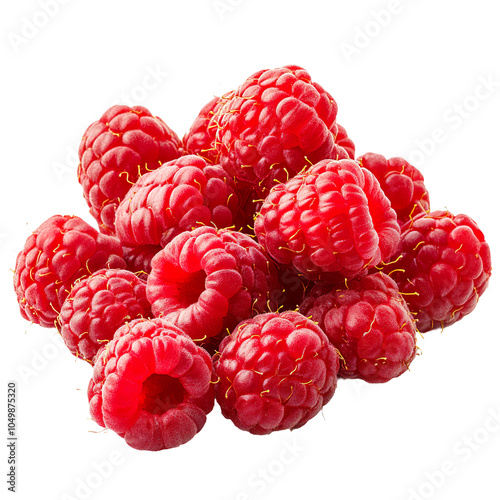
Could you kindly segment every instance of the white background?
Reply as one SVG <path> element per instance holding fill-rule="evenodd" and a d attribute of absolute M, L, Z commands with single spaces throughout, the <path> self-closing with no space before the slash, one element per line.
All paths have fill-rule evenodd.
<path fill-rule="evenodd" d="M 1 263 L 2 375 L 1 398 L 7 399 L 7 380 L 18 381 L 18 457 L 17 499 L 135 498 L 216 500 L 333 498 L 343 500 L 500 499 L 500 382 L 498 307 L 500 296 L 496 273 L 500 247 L 498 209 L 500 85 L 498 13 L 492 0 L 457 2 L 453 0 L 274 1 L 268 0 L 125 1 L 71 0 L 47 1 L 50 17 L 42 8 L 43 0 L 2 2 L 0 51 L 2 64 L 0 133 L 1 145 Z M 12 286 L 14 260 L 31 231 L 53 214 L 76 214 L 93 224 L 77 180 L 75 154 L 84 129 L 116 102 L 143 104 L 183 136 L 198 111 L 211 97 L 233 89 L 255 71 L 287 64 L 301 65 L 336 98 L 339 108 L 338 119 L 356 143 L 358 155 L 371 151 L 409 159 L 423 171 L 433 207 L 470 215 L 479 223 L 493 251 L 493 280 L 472 314 L 442 333 L 433 330 L 417 341 L 423 352 L 411 365 L 411 371 L 383 386 L 341 380 L 334 398 L 317 417 L 300 430 L 257 437 L 238 430 L 215 409 L 200 434 L 180 448 L 153 453 L 133 450 L 112 432 L 103 432 L 89 419 L 86 392 L 92 368 L 69 354 L 54 331 L 31 325 L 20 317 Z M 7 451 L 5 444 L 0 446 L 1 496 L 6 492 Z M 0 437 L 6 435 L 7 421 L 2 416 Z"/>

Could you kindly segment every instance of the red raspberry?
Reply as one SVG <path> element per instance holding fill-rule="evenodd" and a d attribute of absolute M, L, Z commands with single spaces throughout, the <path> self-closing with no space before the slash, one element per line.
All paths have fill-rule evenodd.
<path fill-rule="evenodd" d="M 152 269 L 147 282 L 147 296 L 152 306 L 153 314 L 167 319 L 198 341 L 221 334 L 226 328 L 231 329 L 240 321 L 277 305 L 270 302 L 270 292 L 279 288 L 275 266 L 269 259 L 260 245 L 247 235 L 229 230 L 217 230 L 211 227 L 201 227 L 189 232 L 184 232 L 175 238 L 160 252 L 152 259 Z"/>
<path fill-rule="evenodd" d="M 452 325 L 474 309 L 479 298 L 487 287 L 491 273 L 491 262 L 490 249 L 479 227 L 469 216 L 461 214 L 455 216 L 447 211 L 434 211 L 428 214 L 422 213 L 402 228 L 401 241 L 397 252 L 398 258 L 384 268 L 384 272 L 390 272 L 405 297 L 410 309 L 416 315 L 418 331 L 423 332 Z"/>
<path fill-rule="evenodd" d="M 63 304 L 57 320 L 58 329 L 65 343 L 73 355 L 82 358 L 93 365 L 94 357 L 104 342 L 111 340 L 116 330 L 126 322 L 141 317 L 152 317 L 151 308 L 146 296 L 146 284 L 131 272 L 126 270 L 111 269 L 98 271 L 75 285 Z"/>
<path fill-rule="evenodd" d="M 332 156 L 334 138 L 331 129 L 335 122 L 337 107 L 335 100 L 319 84 L 312 82 L 310 75 L 303 69 L 298 66 L 285 66 L 279 68 L 259 71 L 250 76 L 234 93 L 213 117 L 209 126 L 216 129 L 215 146 L 218 152 L 218 161 L 229 174 L 250 183 L 260 197 L 278 182 L 283 182 L 303 169 L 307 165 Z"/>
<path fill-rule="evenodd" d="M 391 202 L 391 207 L 396 211 L 398 222 L 401 226 L 411 219 L 419 214 L 430 210 L 429 199 L 429 195 L 424 184 L 424 178 L 421 172 L 402 158 L 398 157 L 386 159 L 382 155 L 371 153 L 367 153 L 357 159 L 359 164 L 373 173 L 379 182 L 382 189 Z"/>
<path fill-rule="evenodd" d="M 260 211 L 265 200 L 264 198 L 252 189 L 251 185 L 244 181 L 240 181 L 236 180 L 236 187 L 240 201 L 240 207 L 236 213 L 234 225 L 236 229 L 250 235 L 255 236 L 254 225 L 255 219 Z M 341 147 L 336 144 L 333 146 L 332 159 L 338 160 L 343 159 L 348 159 L 349 157 L 346 151 Z"/>
<path fill-rule="evenodd" d="M 114 338 L 99 351 L 88 388 L 88 396 L 91 418 L 100 425 L 112 430 L 125 439 L 128 445 L 137 449 L 155 451 L 179 446 L 191 440 L 204 426 L 207 414 L 214 408 L 214 386 L 211 382 L 212 363 L 209 355 L 178 328 L 160 319 L 137 319 L 123 326 L 116 331 Z"/>
<path fill-rule="evenodd" d="M 253 434 L 268 434 L 274 431 L 299 428 L 316 415 L 331 399 L 337 386 L 337 373 L 339 369 L 339 356 L 319 327 L 298 312 L 288 311 L 280 314 L 274 313 L 262 314 L 240 323 L 233 333 L 222 341 L 220 357 L 214 355 L 214 367 L 218 380 L 216 387 L 216 397 L 224 417 L 231 419 L 236 426 Z"/>
<path fill-rule="evenodd" d="M 216 131 L 216 126 L 208 126 L 212 118 L 232 95 L 232 91 L 221 97 L 216 96 L 204 106 L 186 134 L 182 139 L 184 150 L 187 154 L 195 154 L 200 156 L 205 159 L 208 163 L 217 163 L 217 152 L 214 146 Z"/>
<path fill-rule="evenodd" d="M 159 245 L 140 245 L 142 246 L 131 247 L 123 246 L 123 256 L 127 265 L 127 269 L 137 275 L 141 280 L 146 280 L 151 270 L 151 259 L 163 248 Z"/>
<path fill-rule="evenodd" d="M 78 217 L 56 215 L 43 222 L 26 240 L 23 250 L 17 255 L 14 278 L 14 285 L 21 314 L 26 319 L 45 327 L 53 327 L 62 305 L 75 282 L 90 275 L 97 270 L 105 268 L 125 268 L 125 263 L 122 257 L 122 250 L 118 239 L 100 233 Z"/>
<path fill-rule="evenodd" d="M 354 160 L 323 160 L 305 172 L 294 177 L 286 183 L 275 186 L 265 201 L 255 223 L 255 231 L 259 240 L 271 257 L 281 264 L 293 266 L 297 272 L 309 280 L 334 282 L 366 273 L 368 268 L 373 267 L 393 254 L 399 242 L 400 232 L 395 213 L 375 177 L 368 170 L 361 168 Z"/>
<path fill-rule="evenodd" d="M 116 208 L 130 188 L 142 174 L 157 168 L 162 164 L 180 156 L 181 152 L 181 143 L 177 135 L 159 118 L 152 115 L 146 108 L 139 106 L 130 107 L 122 105 L 116 105 L 107 110 L 100 119 L 88 127 L 80 143 L 79 152 L 80 163 L 78 169 L 78 179 L 83 188 L 85 198 L 90 208 L 91 215 L 98 221 L 101 232 L 114 235 L 114 224 Z"/>
<path fill-rule="evenodd" d="M 194 227 L 212 224 L 219 228 L 232 226 L 238 203 L 233 182 L 219 165 L 208 165 L 200 156 L 188 155 L 164 164 L 161 168 L 142 176 L 130 190 L 118 208 L 116 214 L 116 233 L 124 246 L 157 245 L 164 246 L 177 235 Z"/>
<path fill-rule="evenodd" d="M 349 137 L 344 127 L 337 123 L 336 124 L 337 128 L 337 132 L 338 133 L 334 134 L 335 138 L 335 143 L 346 151 L 350 159 L 355 159 L 355 145 L 353 141 Z"/>
<path fill-rule="evenodd" d="M 334 346 L 338 349 L 342 359 L 339 376 L 345 378 L 359 378 L 372 383 L 382 383 L 399 376 L 407 370 L 416 353 L 415 337 L 416 331 L 413 318 L 393 279 L 382 273 L 378 273 L 351 280 L 334 286 L 317 285 L 312 289 L 300 307 L 300 312 L 319 324 Z"/>

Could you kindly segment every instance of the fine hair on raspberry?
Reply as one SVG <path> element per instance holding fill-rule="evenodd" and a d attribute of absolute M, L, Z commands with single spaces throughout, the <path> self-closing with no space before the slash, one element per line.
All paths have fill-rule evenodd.
<path fill-rule="evenodd" d="M 217 163 L 217 151 L 214 145 L 216 131 L 216 127 L 210 124 L 212 118 L 231 97 L 234 92 L 229 92 L 221 97 L 214 96 L 210 101 L 203 106 L 190 128 L 183 137 L 182 142 L 185 153 L 198 155 L 208 162 L 213 164 Z"/>

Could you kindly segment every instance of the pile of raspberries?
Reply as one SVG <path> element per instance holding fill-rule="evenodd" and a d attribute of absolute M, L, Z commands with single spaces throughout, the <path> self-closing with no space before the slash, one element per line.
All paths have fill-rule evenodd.
<path fill-rule="evenodd" d="M 337 101 L 301 68 L 293 65 L 255 72 L 236 89 L 207 103 L 182 139 L 160 119 L 141 106 L 114 105 L 85 130 L 79 149 L 78 179 L 98 230 L 76 216 L 53 215 L 29 236 L 15 263 L 14 286 L 22 316 L 31 322 L 58 330 L 71 353 L 93 366 L 87 391 L 91 418 L 101 426 L 114 431 L 135 449 L 159 450 L 183 445 L 199 432 L 217 401 L 223 416 L 253 435 L 300 427 L 317 415 L 334 395 L 338 378 L 358 378 L 370 383 L 384 383 L 406 372 L 417 354 L 416 333 L 446 328 L 473 311 L 491 276 L 490 250 L 480 229 L 470 216 L 432 209 L 422 173 L 403 158 L 370 153 L 355 158 L 355 145 L 337 120 Z"/>

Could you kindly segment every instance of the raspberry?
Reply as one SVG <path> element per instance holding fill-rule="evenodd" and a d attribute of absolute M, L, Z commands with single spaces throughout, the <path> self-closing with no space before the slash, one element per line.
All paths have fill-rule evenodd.
<path fill-rule="evenodd" d="M 335 135 L 335 143 L 346 151 L 350 159 L 355 159 L 355 146 L 353 141 L 349 137 L 344 127 L 337 123 L 336 122 L 337 129 L 337 133 L 333 135 Z"/>
<path fill-rule="evenodd" d="M 17 256 L 14 277 L 14 285 L 21 314 L 26 319 L 45 327 L 53 327 L 62 305 L 75 282 L 90 275 L 97 270 L 105 268 L 125 268 L 125 263 L 122 257 L 122 250 L 118 239 L 100 233 L 78 217 L 66 215 L 54 215 L 39 226 L 27 239 L 23 249 Z"/>
<path fill-rule="evenodd" d="M 231 226 L 238 206 L 238 200 L 234 190 L 233 182 L 219 165 L 208 165 L 200 156 L 188 155 L 164 164 L 161 168 L 142 176 L 130 190 L 118 208 L 116 214 L 116 233 L 124 246 L 157 245 L 164 246 L 177 235 L 196 226 L 213 224 L 219 228 Z"/>
<path fill-rule="evenodd" d="M 415 336 L 416 330 L 413 318 L 403 298 L 400 294 L 396 283 L 388 275 L 379 273 L 354 279 L 334 286 L 320 285 L 314 286 L 300 307 L 300 312 L 319 324 L 334 346 L 338 349 L 342 359 L 339 376 L 345 378 L 359 378 L 372 383 L 382 383 L 399 376 L 406 371 L 416 354 Z"/>
<path fill-rule="evenodd" d="M 472 311 L 487 287 L 491 273 L 491 260 L 490 249 L 479 227 L 469 216 L 461 214 L 455 216 L 447 211 L 434 211 L 427 214 L 423 213 L 406 224 L 402 229 L 401 241 L 397 252 L 398 258 L 384 268 L 384 272 L 389 272 L 397 283 L 411 310 L 416 315 L 418 331 L 423 332 L 452 325 Z"/>
<path fill-rule="evenodd" d="M 214 144 L 218 153 L 217 160 L 229 174 L 252 185 L 259 198 L 278 182 L 282 182 L 302 170 L 307 165 L 332 156 L 334 139 L 331 129 L 335 122 L 337 111 L 337 104 L 330 94 L 323 89 L 319 84 L 312 82 L 310 75 L 303 69 L 298 66 L 285 66 L 279 68 L 259 71 L 250 76 L 234 93 L 230 99 L 212 117 L 209 127 L 217 130 Z"/>
<path fill-rule="evenodd" d="M 184 136 L 182 140 L 184 151 L 188 154 L 198 155 L 210 163 L 215 163 L 216 156 L 212 148 L 213 139 L 210 134 L 208 127 L 210 120 L 214 113 L 216 108 L 219 104 L 220 100 L 219 96 L 215 96 L 202 108 L 188 131 Z"/>
<path fill-rule="evenodd" d="M 285 183 L 275 186 L 265 201 L 255 223 L 255 232 L 259 240 L 271 257 L 281 264 L 292 266 L 308 280 L 336 282 L 359 275 L 391 256 L 397 248 L 400 232 L 395 213 L 375 177 L 352 160 L 323 160 Z"/>
<path fill-rule="evenodd" d="M 240 323 L 233 333 L 222 341 L 220 357 L 214 355 L 214 367 L 218 380 L 216 387 L 216 398 L 221 408 L 223 416 L 233 421 L 236 426 L 253 434 L 268 434 L 274 431 L 299 428 L 316 415 L 331 399 L 336 389 L 339 358 L 335 350 L 319 327 L 298 312 L 287 311 L 280 314 L 276 313 L 261 314 Z"/>
<path fill-rule="evenodd" d="M 220 109 L 233 93 L 231 92 L 221 97 L 216 96 L 203 107 L 188 131 L 182 139 L 184 150 L 187 154 L 195 154 L 200 156 L 208 162 L 213 164 L 217 162 L 217 152 L 214 146 L 214 142 L 216 133 L 216 127 L 210 126 L 210 120 Z"/>
<path fill-rule="evenodd" d="M 84 196 L 90 208 L 91 215 L 97 220 L 101 232 L 114 235 L 114 224 L 116 208 L 130 188 L 142 174 L 157 168 L 162 164 L 180 156 L 181 152 L 181 142 L 175 133 L 159 118 L 152 115 L 146 108 L 139 106 L 130 107 L 118 104 L 108 109 L 99 120 L 90 125 L 84 134 L 79 147 L 79 156 L 78 179 L 83 188 Z"/>
<path fill-rule="evenodd" d="M 141 317 L 152 317 L 151 308 L 146 296 L 146 284 L 131 272 L 126 270 L 111 269 L 98 271 L 75 285 L 63 304 L 57 320 L 58 329 L 65 343 L 73 355 L 84 359 L 93 365 L 95 355 L 104 342 L 111 340 L 116 330 L 126 322 Z"/>
<path fill-rule="evenodd" d="M 212 363 L 209 355 L 178 328 L 160 319 L 137 319 L 119 328 L 114 338 L 99 351 L 88 388 L 88 396 L 91 417 L 96 423 L 117 433 L 133 448 L 153 451 L 180 446 L 193 438 L 204 426 L 207 414 L 214 408 L 214 386 L 211 382 Z"/>
<path fill-rule="evenodd" d="M 184 232 L 175 238 L 152 259 L 152 269 L 147 282 L 147 296 L 152 306 L 153 314 L 167 319 L 198 341 L 221 334 L 227 328 L 231 330 L 238 322 L 255 314 L 265 311 L 268 307 L 275 308 L 270 292 L 279 288 L 275 266 L 269 259 L 260 245 L 247 235 L 229 230 L 217 230 L 211 227 L 201 227 L 189 232 Z"/>
<path fill-rule="evenodd" d="M 421 172 L 402 158 L 398 157 L 386 159 L 382 155 L 371 153 L 367 153 L 357 159 L 359 164 L 373 173 L 379 182 L 383 191 L 390 200 L 392 208 L 396 211 L 398 222 L 401 226 L 411 219 L 419 214 L 430 210 L 429 199 L 429 195 L 424 184 L 424 178 Z"/>
<path fill-rule="evenodd" d="M 151 259 L 163 248 L 159 245 L 141 245 L 136 247 L 131 247 L 123 246 L 123 257 L 127 265 L 127 269 L 135 274 L 141 279 L 146 280 L 151 270 Z"/>
<path fill-rule="evenodd" d="M 250 235 L 255 236 L 254 225 L 254 220 L 260 211 L 265 200 L 246 182 L 236 180 L 236 187 L 240 201 L 240 207 L 236 214 L 234 224 L 236 229 Z M 332 159 L 338 160 L 343 159 L 348 159 L 349 157 L 346 151 L 341 147 L 336 144 L 333 146 Z"/>

